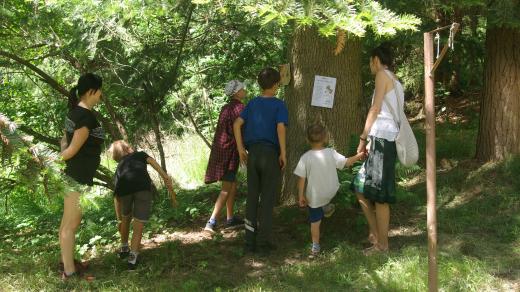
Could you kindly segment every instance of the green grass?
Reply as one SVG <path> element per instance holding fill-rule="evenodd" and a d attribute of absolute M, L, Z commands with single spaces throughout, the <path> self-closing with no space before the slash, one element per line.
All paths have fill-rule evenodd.
<path fill-rule="evenodd" d="M 337 205 L 337 212 L 332 217 L 324 221 L 322 235 L 323 256 L 313 261 L 307 259 L 310 237 L 305 211 L 295 207 L 281 207 L 276 210 L 274 233 L 279 249 L 267 258 L 244 256 L 242 252 L 243 233 L 218 234 L 212 238 L 200 238 L 200 230 L 208 216 L 219 190 L 217 184 L 179 191 L 179 208 L 172 210 L 163 190 L 154 207 L 154 215 L 147 227 L 145 237 L 148 246 L 142 253 L 143 260 L 136 273 L 129 273 L 114 253 L 118 240 L 111 195 L 96 195 L 86 203 L 85 215 L 77 237 L 77 255 L 90 260 L 92 273 L 96 276 L 95 282 L 73 281 L 63 283 L 56 272 L 59 250 L 56 239 L 61 213 L 60 200 L 53 200 L 46 205 L 21 198 L 28 198 L 18 194 L 12 194 L 12 203 L 22 207 L 11 210 L 11 214 L 0 213 L 0 288 L 7 291 L 33 290 L 44 291 L 68 290 L 137 291 L 354 291 L 427 291 L 427 273 L 428 269 L 425 203 L 424 165 L 422 161 L 417 168 L 397 170 L 400 183 L 397 194 L 399 202 L 392 207 L 390 251 L 387 255 L 363 256 L 361 251 L 366 244 L 366 222 L 347 187 L 352 175 L 347 171 L 341 173 L 342 186 L 334 201 Z M 517 178 L 520 171 L 520 157 L 512 157 L 500 163 L 481 164 L 473 160 L 476 125 L 471 123 L 459 125 L 440 124 L 437 129 L 438 158 L 457 162 L 455 167 L 438 173 L 437 182 L 439 287 L 444 291 L 512 291 L 520 289 L 520 182 Z M 200 175 L 201 163 L 192 162 L 181 165 L 193 165 L 191 172 Z M 240 212 L 244 210 L 244 185 L 238 203 Z M 158 239 L 162 236 L 171 236 L 154 244 L 150 239 Z M 424 135 L 419 132 L 419 143 L 424 144 Z"/>

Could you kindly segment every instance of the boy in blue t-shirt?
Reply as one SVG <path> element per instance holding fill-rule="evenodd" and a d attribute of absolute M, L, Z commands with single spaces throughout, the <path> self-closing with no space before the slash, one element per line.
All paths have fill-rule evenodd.
<path fill-rule="evenodd" d="M 234 123 L 233 129 L 241 162 L 247 165 L 247 171 L 248 193 L 247 197 L 245 226 L 246 230 L 246 251 L 253 252 L 259 250 L 267 253 L 275 248 L 271 240 L 271 236 L 273 216 L 273 209 L 281 188 L 281 171 L 286 167 L 286 127 L 288 123 L 288 112 L 285 102 L 275 97 L 279 87 L 280 73 L 272 68 L 265 68 L 258 74 L 258 82 L 262 90 L 262 95 L 251 100 Z"/>

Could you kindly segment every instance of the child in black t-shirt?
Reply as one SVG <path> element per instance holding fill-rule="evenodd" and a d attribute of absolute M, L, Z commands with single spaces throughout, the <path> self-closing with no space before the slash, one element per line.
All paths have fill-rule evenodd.
<path fill-rule="evenodd" d="M 152 202 L 152 183 L 149 175 L 147 171 L 147 165 L 150 164 L 160 175 L 163 179 L 170 195 L 173 205 L 176 206 L 176 195 L 173 189 L 172 182 L 170 178 L 155 160 L 142 151 L 136 152 L 133 149 L 128 143 L 122 140 L 118 140 L 112 144 L 109 150 L 112 154 L 113 159 L 118 162 L 118 164 L 115 175 L 115 198 L 114 202 L 117 216 L 119 221 L 119 230 L 121 238 L 121 246 L 119 252 L 121 258 L 128 257 L 128 263 L 129 269 L 135 269 L 137 262 L 138 253 L 143 231 L 144 225 L 150 217 Z M 130 247 L 128 246 L 129 228 L 133 216 L 133 233 Z"/>

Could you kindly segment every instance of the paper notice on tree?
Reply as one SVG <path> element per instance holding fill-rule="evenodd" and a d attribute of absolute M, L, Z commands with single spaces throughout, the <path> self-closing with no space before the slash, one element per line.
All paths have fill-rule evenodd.
<path fill-rule="evenodd" d="M 331 108 L 333 107 L 336 83 L 336 78 L 316 75 L 315 77 L 311 105 L 313 106 Z"/>

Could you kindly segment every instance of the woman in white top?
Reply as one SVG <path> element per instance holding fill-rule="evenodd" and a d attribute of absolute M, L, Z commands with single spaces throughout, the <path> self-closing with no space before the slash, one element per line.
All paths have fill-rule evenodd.
<path fill-rule="evenodd" d="M 369 241 L 374 245 L 365 251 L 369 253 L 388 250 L 388 234 L 390 214 L 389 204 L 395 203 L 395 165 L 397 156 L 395 142 L 399 129 L 393 117 L 392 112 L 398 112 L 398 106 L 403 104 L 403 88 L 393 73 L 389 69 L 392 63 L 390 49 L 380 46 L 372 50 L 370 61 L 370 69 L 375 78 L 375 88 L 371 107 L 367 116 L 364 129 L 361 135 L 357 152 L 368 152 L 368 157 L 353 184 L 353 188 L 357 195 L 359 201 L 369 225 Z"/>

